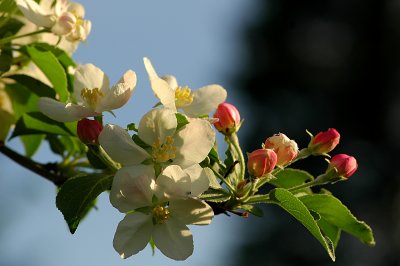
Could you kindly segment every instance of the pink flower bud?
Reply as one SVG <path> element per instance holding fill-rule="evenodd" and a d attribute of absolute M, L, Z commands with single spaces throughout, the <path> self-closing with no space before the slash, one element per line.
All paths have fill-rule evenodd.
<path fill-rule="evenodd" d="M 248 155 L 248 161 L 247 163 L 248 171 L 252 176 L 257 177 L 261 177 L 271 172 L 274 168 L 277 162 L 277 156 L 275 152 L 271 149 L 257 149 Z"/>
<path fill-rule="evenodd" d="M 102 125 L 96 120 L 90 120 L 85 118 L 78 121 L 77 126 L 77 132 L 78 136 L 83 143 L 88 144 L 98 144 L 98 137 L 102 130 Z"/>
<path fill-rule="evenodd" d="M 338 175 L 347 178 L 349 177 L 357 170 L 358 166 L 356 159 L 354 157 L 344 154 L 338 154 L 333 157 L 330 161 L 330 167 L 335 167 L 337 170 Z"/>
<path fill-rule="evenodd" d="M 240 121 L 240 114 L 236 107 L 228 103 L 223 103 L 219 104 L 215 113 L 213 117 L 218 119 L 219 121 L 215 123 L 214 124 L 214 125 L 218 131 L 225 135 L 230 135 L 235 132 L 239 129 Z"/>
<path fill-rule="evenodd" d="M 277 165 L 279 166 L 283 166 L 295 159 L 298 153 L 298 146 L 296 142 L 292 140 L 289 139 L 285 134 L 281 133 L 277 134 L 276 134 L 271 137 L 267 138 L 264 144 L 264 148 L 268 149 L 272 149 L 277 155 Z"/>
<path fill-rule="evenodd" d="M 338 144 L 340 140 L 340 134 L 333 128 L 329 128 L 328 130 L 324 132 L 320 132 L 315 136 L 313 137 L 308 146 L 308 147 L 312 152 L 314 154 L 322 154 L 327 153 L 333 150 Z"/>

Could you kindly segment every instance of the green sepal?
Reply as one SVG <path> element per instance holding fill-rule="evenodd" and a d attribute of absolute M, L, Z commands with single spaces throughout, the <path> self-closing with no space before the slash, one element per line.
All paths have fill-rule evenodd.
<path fill-rule="evenodd" d="M 188 124 L 189 124 L 189 120 L 188 119 L 185 115 L 180 113 L 176 113 L 177 125 L 176 131 L 180 130 L 183 127 Z"/>

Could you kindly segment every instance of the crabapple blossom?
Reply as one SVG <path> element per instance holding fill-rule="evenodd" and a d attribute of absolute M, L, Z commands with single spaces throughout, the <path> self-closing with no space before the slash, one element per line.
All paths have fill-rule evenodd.
<path fill-rule="evenodd" d="M 314 154 L 325 154 L 333 150 L 338 144 L 340 140 L 340 135 L 337 130 L 333 128 L 329 128 L 328 130 L 324 132 L 320 132 L 315 136 L 312 138 L 308 146 L 308 147 L 312 152 Z"/>
<path fill-rule="evenodd" d="M 252 176 L 256 177 L 260 177 L 264 176 L 269 173 L 274 169 L 277 162 L 277 156 L 275 152 L 271 149 L 258 149 L 248 154 L 248 161 L 247 163 L 248 171 Z"/>
<path fill-rule="evenodd" d="M 240 124 L 240 114 L 236 107 L 228 103 L 224 102 L 224 103 L 219 104 L 216 111 L 213 116 L 214 118 L 218 119 L 218 121 L 214 123 L 215 128 L 220 132 L 225 135 L 230 135 L 238 131 Z"/>
<path fill-rule="evenodd" d="M 273 149 L 277 155 L 277 165 L 279 166 L 283 166 L 289 163 L 294 159 L 295 159 L 298 153 L 298 147 L 297 143 L 293 140 L 289 139 L 285 134 L 281 133 L 279 133 L 267 138 L 264 144 L 264 148 L 269 149 Z"/>
<path fill-rule="evenodd" d="M 330 161 L 330 167 L 332 167 L 336 168 L 337 172 L 338 175 L 343 177 L 345 178 L 349 178 L 357 170 L 358 166 L 356 159 L 352 156 L 351 156 L 344 154 L 338 154 L 334 156 L 333 156 Z"/>

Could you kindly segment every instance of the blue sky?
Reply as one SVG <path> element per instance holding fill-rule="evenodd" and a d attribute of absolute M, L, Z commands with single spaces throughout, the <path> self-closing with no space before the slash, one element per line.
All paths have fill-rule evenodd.
<path fill-rule="evenodd" d="M 180 84 L 185 84 L 194 89 L 213 83 L 220 84 L 228 90 L 228 102 L 235 104 L 241 111 L 242 117 L 246 117 L 247 112 L 244 107 L 247 95 L 239 95 L 239 89 L 228 79 L 237 73 L 236 66 L 244 65 L 245 51 L 239 35 L 241 31 L 257 14 L 256 2 L 244 0 L 217 0 L 189 1 L 179 0 L 121 1 L 86 1 L 78 1 L 86 7 L 86 18 L 91 20 L 93 24 L 92 32 L 86 43 L 81 45 L 73 57 L 77 63 L 93 63 L 107 73 L 112 83 L 116 82 L 127 69 L 132 69 L 137 73 L 138 79 L 136 90 L 128 104 L 115 112 L 118 118 L 106 117 L 106 122 L 124 126 L 129 123 L 135 122 L 157 102 L 152 94 L 142 60 L 144 56 L 149 57 L 160 75 L 171 74 L 176 76 Z M 137 255 L 125 260 L 120 259 L 112 247 L 112 240 L 117 224 L 124 216 L 110 205 L 107 194 L 103 193 L 99 199 L 97 211 L 93 211 L 82 223 L 74 235 L 70 234 L 61 214 L 55 207 L 55 187 L 45 180 L 23 169 L 4 157 L 0 156 L 0 164 L 2 185 L 0 189 L 0 265 L 6 265 L 138 265 L 229 265 L 229 257 L 232 257 L 232 250 L 243 238 L 239 228 L 247 224 L 238 217 L 216 216 L 210 226 L 202 227 L 191 226 L 195 245 L 194 254 L 184 262 L 176 262 L 165 257 L 158 251 L 153 258 L 149 247 Z M 44 146 L 34 158 L 43 162 L 56 160 Z M 13 141 L 9 144 L 14 148 L 21 151 L 21 146 L 18 141 Z M 245 130 L 239 135 L 245 137 Z"/>

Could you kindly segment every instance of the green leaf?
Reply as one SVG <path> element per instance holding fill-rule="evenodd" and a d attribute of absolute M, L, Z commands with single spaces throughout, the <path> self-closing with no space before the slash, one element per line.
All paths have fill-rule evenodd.
<path fill-rule="evenodd" d="M 312 210 L 318 213 L 328 222 L 336 226 L 346 232 L 356 237 L 362 242 L 372 246 L 376 245 L 375 244 L 373 234 L 371 229 L 365 222 L 357 220 L 345 205 L 332 195 L 320 194 L 316 194 L 312 195 L 305 195 L 299 199 L 306 205 L 308 209 Z"/>
<path fill-rule="evenodd" d="M 330 239 L 331 239 L 334 245 L 335 248 L 335 250 L 340 239 L 341 234 L 341 230 L 336 226 L 326 221 L 325 219 L 321 218 L 318 220 L 318 224 L 323 233 Z"/>
<path fill-rule="evenodd" d="M 67 135 L 74 136 L 74 132 L 71 129 L 75 126 L 76 129 L 76 122 L 66 123 L 66 124 L 59 122 L 53 120 L 49 118 L 41 113 L 37 112 L 27 113 L 22 115 L 20 119 L 17 122 L 11 138 L 18 136 L 24 135 L 43 134 Z"/>
<path fill-rule="evenodd" d="M 139 136 L 135 134 L 133 136 L 132 134 L 132 139 L 135 143 L 136 144 L 142 148 L 145 149 L 151 149 L 151 146 L 143 141 L 144 140 L 141 140 Z"/>
<path fill-rule="evenodd" d="M 87 154 L 86 154 L 89 161 L 92 166 L 97 169 L 106 169 L 108 167 L 96 154 L 93 150 L 94 149 L 88 149 Z"/>
<path fill-rule="evenodd" d="M 36 95 L 40 97 L 44 97 L 55 98 L 56 95 L 54 90 L 50 87 L 42 82 L 29 76 L 25 75 L 13 75 L 7 77 L 14 80 L 17 82 L 22 85 L 28 90 L 32 92 Z"/>
<path fill-rule="evenodd" d="M 19 119 L 24 113 L 38 111 L 37 102 L 39 97 L 29 91 L 26 87 L 18 83 L 14 83 L 16 84 L 8 84 L 6 87 L 6 91 L 10 97 L 16 119 Z"/>
<path fill-rule="evenodd" d="M 328 253 L 331 259 L 335 262 L 334 246 L 332 242 L 328 237 L 323 235 L 318 225 L 313 216 L 304 204 L 296 197 L 291 193 L 285 189 L 281 188 L 276 188 L 269 193 L 272 201 L 276 204 L 288 212 L 307 228 L 312 235 L 318 240 Z"/>
<path fill-rule="evenodd" d="M 287 168 L 280 171 L 276 174 L 275 175 L 276 179 L 271 180 L 270 183 L 275 186 L 277 187 L 284 188 L 290 188 L 303 184 L 307 181 L 310 181 L 314 179 L 314 177 L 306 171 L 297 169 L 289 168 Z"/>
<path fill-rule="evenodd" d="M 110 189 L 112 184 L 113 176 L 109 174 L 88 174 L 90 175 L 79 176 L 70 179 L 66 181 L 59 191 L 56 198 L 56 206 L 62 213 L 67 223 L 72 234 L 76 231 L 79 223 L 93 206 L 94 200 L 103 192 Z"/>
<path fill-rule="evenodd" d="M 0 49 L 0 75 L 5 72 L 6 72 L 11 68 L 12 60 L 12 55 L 3 50 L 2 52 Z"/>
<path fill-rule="evenodd" d="M 66 102 L 69 96 L 68 89 L 68 82 L 66 73 L 64 68 L 61 64 L 57 58 L 52 52 L 40 49 L 33 46 L 26 46 L 26 51 L 28 55 L 32 60 L 41 70 L 49 80 L 53 86 L 55 91 L 58 93 L 60 101 Z"/>
<path fill-rule="evenodd" d="M 208 190 L 203 193 L 200 197 L 202 199 L 211 202 L 215 202 L 217 203 L 224 202 L 228 201 L 231 197 L 231 196 L 229 193 L 222 189 L 217 189 L 209 188 Z"/>
<path fill-rule="evenodd" d="M 42 142 L 45 137 L 44 135 L 27 135 L 23 136 L 20 136 L 20 138 L 25 148 L 25 153 L 27 157 L 32 157 L 36 152 L 40 146 Z"/>
<path fill-rule="evenodd" d="M 135 123 L 131 123 L 127 125 L 127 128 L 128 130 L 138 132 L 138 129 Z"/>
<path fill-rule="evenodd" d="M 180 113 L 176 113 L 177 125 L 176 131 L 180 130 L 183 127 L 189 123 L 189 122 L 188 118 L 184 115 Z"/>
<path fill-rule="evenodd" d="M 14 11 L 17 7 L 14 0 L 2 0 L 0 3 L 0 12 L 9 13 L 14 12 Z"/>

